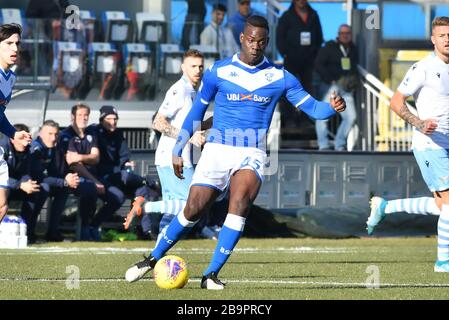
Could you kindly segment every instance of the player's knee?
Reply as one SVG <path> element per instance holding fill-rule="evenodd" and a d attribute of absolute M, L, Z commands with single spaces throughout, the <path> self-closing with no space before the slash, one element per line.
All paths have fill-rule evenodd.
<path fill-rule="evenodd" d="M 251 205 L 252 202 L 249 196 L 245 195 L 237 195 L 239 196 L 234 196 L 230 201 L 230 207 L 234 208 L 234 213 L 238 214 L 242 213 L 246 213 Z"/>
<path fill-rule="evenodd" d="M 202 214 L 203 209 L 204 210 L 203 206 L 204 207 L 199 199 L 191 199 L 191 200 L 187 202 L 184 211 L 185 218 L 190 221 L 196 221 L 200 219 Z"/>

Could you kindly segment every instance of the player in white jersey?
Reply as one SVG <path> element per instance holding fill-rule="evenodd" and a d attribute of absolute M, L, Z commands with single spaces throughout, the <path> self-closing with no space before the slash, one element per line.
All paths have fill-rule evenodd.
<path fill-rule="evenodd" d="M 209 209 L 217 197 L 227 190 L 229 194 L 229 202 L 228 213 L 219 235 L 217 245 L 210 264 L 203 274 L 201 288 L 216 290 L 224 289 L 224 285 L 217 277 L 219 272 L 231 254 L 241 236 L 250 207 L 257 195 L 262 182 L 266 156 L 264 145 L 275 107 L 279 99 L 285 95 L 291 103 L 316 119 L 326 119 L 345 109 L 345 101 L 340 97 L 331 97 L 331 103 L 320 102 L 311 97 L 296 78 L 282 67 L 276 65 L 264 57 L 264 51 L 268 43 L 269 26 L 267 20 L 260 16 L 251 16 L 246 21 L 244 31 L 240 35 L 241 51 L 232 57 L 217 62 L 205 72 L 201 85 L 193 106 L 184 123 L 173 152 L 173 166 L 177 177 L 183 178 L 183 159 L 181 155 L 182 149 L 193 133 L 196 127 L 195 122 L 202 119 L 210 102 L 215 100 L 213 125 L 195 172 L 185 208 L 171 223 L 151 255 L 128 269 L 125 276 L 127 281 L 132 282 L 140 279 L 155 266 L 156 262 L 186 233 L 190 230 Z"/>
<path fill-rule="evenodd" d="M 10 68 L 16 63 L 18 56 L 22 29 L 20 25 L 14 24 L 5 24 L 0 26 L 0 132 L 24 145 L 31 144 L 31 135 L 24 131 L 17 131 L 10 123 L 6 117 L 5 113 L 6 107 L 11 99 L 12 91 L 16 78 L 15 74 Z M 7 202 L 8 176 L 8 168 L 3 156 L 3 151 L 0 147 L 0 223 L 6 214 L 8 209 Z"/>
<path fill-rule="evenodd" d="M 412 145 L 413 152 L 423 177 L 429 189 L 434 195 L 435 202 L 440 210 L 440 215 L 438 223 L 438 257 L 433 270 L 439 272 L 449 272 L 449 17 L 436 17 L 432 23 L 432 33 L 431 40 L 434 45 L 434 52 L 411 67 L 395 93 L 391 101 L 391 109 L 407 122 L 414 126 Z M 379 205 L 372 211 L 367 223 L 369 232 L 385 217 L 385 203 L 379 200 Z M 409 96 L 413 96 L 415 100 L 417 109 L 417 115 L 413 114 L 406 105 L 406 100 Z"/>
<path fill-rule="evenodd" d="M 197 50 L 190 49 L 185 52 L 183 57 L 182 70 L 183 74 L 181 78 L 169 88 L 153 122 L 153 128 L 162 134 L 157 147 L 155 155 L 155 163 L 161 183 L 162 201 L 150 202 L 142 203 L 146 200 L 142 197 L 137 197 L 133 203 L 133 207 L 127 216 L 124 223 L 124 228 L 128 229 L 136 217 L 142 218 L 142 208 L 144 212 L 159 212 L 164 214 L 160 222 L 159 237 L 163 234 L 164 227 L 168 225 L 177 212 L 182 210 L 188 196 L 188 192 L 193 175 L 194 169 L 191 159 L 191 148 L 190 143 L 186 145 L 182 153 L 183 159 L 186 165 L 185 173 L 186 179 L 182 180 L 178 179 L 173 172 L 172 165 L 172 151 L 183 123 L 192 106 L 200 82 L 203 74 L 204 58 L 203 54 Z M 202 145 L 205 141 L 204 136 L 199 131 L 194 137 L 191 142 L 198 146 Z"/>

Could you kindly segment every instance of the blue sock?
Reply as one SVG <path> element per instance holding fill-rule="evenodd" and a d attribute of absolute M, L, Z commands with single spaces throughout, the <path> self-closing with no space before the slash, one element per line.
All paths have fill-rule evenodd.
<path fill-rule="evenodd" d="M 211 261 L 207 269 L 202 275 L 207 275 L 212 272 L 218 273 L 226 262 L 230 256 L 235 247 L 239 240 L 243 231 L 245 224 L 246 218 L 242 217 L 229 213 L 228 213 L 227 217 L 219 234 L 218 241 L 216 248 Z"/>
<path fill-rule="evenodd" d="M 187 220 L 184 216 L 184 212 L 181 212 L 172 220 L 167 229 L 164 235 L 161 237 L 156 246 L 152 251 L 151 255 L 158 260 L 163 257 L 168 250 L 175 245 L 182 235 L 190 231 L 197 221 L 192 222 Z"/>

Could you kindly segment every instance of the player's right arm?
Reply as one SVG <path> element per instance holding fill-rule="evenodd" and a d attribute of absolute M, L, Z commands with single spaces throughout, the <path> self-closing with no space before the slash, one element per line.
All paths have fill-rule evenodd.
<path fill-rule="evenodd" d="M 167 136 L 175 139 L 178 137 L 179 133 L 180 130 L 169 123 L 166 116 L 165 116 L 159 112 L 158 111 L 153 122 L 153 128 L 163 134 Z"/>
<path fill-rule="evenodd" d="M 205 72 L 199 89 L 192 107 L 184 121 L 172 152 L 173 157 L 172 158 L 173 166 L 175 175 L 181 179 L 185 178 L 182 176 L 183 171 L 182 150 L 192 136 L 197 127 L 200 126 L 210 102 L 214 98 L 217 91 L 216 83 L 217 83 L 216 69 L 212 66 Z"/>
<path fill-rule="evenodd" d="M 390 103 L 390 108 L 400 117 L 405 121 L 415 127 L 421 132 L 425 134 L 430 134 L 434 132 L 437 127 L 437 123 L 432 119 L 425 119 L 424 121 L 410 111 L 406 104 L 407 98 L 415 93 L 423 87 L 426 76 L 425 71 L 421 65 L 418 63 L 412 66 L 409 70 L 393 96 Z"/>
<path fill-rule="evenodd" d="M 396 91 L 391 100 L 390 105 L 391 109 L 399 116 L 408 123 L 414 126 L 420 131 L 425 134 L 430 134 L 434 132 L 437 127 L 437 123 L 432 119 L 421 120 L 415 115 L 410 111 L 406 104 L 406 100 L 408 97 L 403 94 L 399 91 Z"/>

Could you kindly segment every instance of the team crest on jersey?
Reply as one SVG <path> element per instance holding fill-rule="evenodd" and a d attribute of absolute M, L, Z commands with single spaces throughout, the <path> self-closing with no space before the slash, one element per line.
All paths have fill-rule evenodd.
<path fill-rule="evenodd" d="M 273 79 L 274 74 L 270 72 L 271 73 L 267 73 L 266 72 L 265 77 L 268 82 L 271 82 Z"/>
<path fill-rule="evenodd" d="M 90 135 L 87 135 L 86 138 L 89 143 L 91 143 L 93 139 L 94 138 Z"/>

